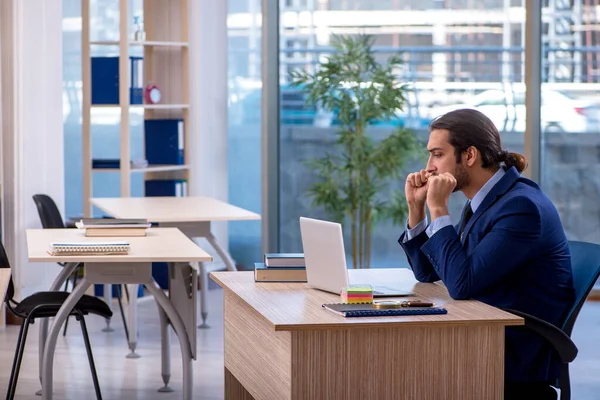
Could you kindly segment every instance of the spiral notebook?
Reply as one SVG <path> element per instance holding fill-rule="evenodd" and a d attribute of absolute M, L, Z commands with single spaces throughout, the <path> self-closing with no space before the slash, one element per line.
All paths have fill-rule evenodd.
<path fill-rule="evenodd" d="M 374 308 L 372 304 L 368 303 L 362 304 L 351 304 L 337 303 L 335 304 L 324 304 L 321 306 L 327 310 L 346 317 L 359 317 L 382 316 L 411 315 L 422 315 L 447 314 L 447 310 L 445 308 L 435 307 L 409 307 L 393 309 L 382 309 Z"/>
<path fill-rule="evenodd" d="M 47 250 L 48 253 L 53 256 L 67 255 L 120 255 L 129 254 L 130 246 L 129 242 L 115 241 L 113 242 L 55 242 L 50 244 Z"/>

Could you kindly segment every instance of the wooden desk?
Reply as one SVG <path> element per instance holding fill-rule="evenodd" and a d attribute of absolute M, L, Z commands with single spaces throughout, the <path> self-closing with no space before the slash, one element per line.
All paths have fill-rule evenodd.
<path fill-rule="evenodd" d="M 108 240 L 122 240 L 130 242 L 130 253 L 125 255 L 89 256 L 50 256 L 46 251 L 50 242 L 70 242 L 77 241 L 98 242 L 104 239 L 95 237 L 86 237 L 82 231 L 75 229 L 27 229 L 28 258 L 30 262 L 67 262 L 53 286 L 57 287 L 58 280 L 67 278 L 79 262 L 85 262 L 84 277 L 68 297 L 55 318 L 47 338 L 45 337 L 47 325 L 41 325 L 40 342 L 43 354 L 41 368 L 42 396 L 44 400 L 52 398 L 53 359 L 57 338 L 61 327 L 74 306 L 92 284 L 120 283 L 131 284 L 144 284 L 155 298 L 160 309 L 170 321 L 178 337 L 181 346 L 183 367 L 183 399 L 192 399 L 193 378 L 192 359 L 196 357 L 196 299 L 197 271 L 190 267 L 189 263 L 212 261 L 212 258 L 176 228 L 150 228 L 146 237 L 126 237 L 104 238 Z M 171 289 L 168 298 L 152 278 L 151 263 L 159 261 L 173 262 L 173 269 L 169 272 Z M 135 299 L 132 300 L 128 314 L 130 324 L 135 324 Z M 170 345 L 161 329 L 161 337 L 164 347 Z M 130 295 L 135 296 L 136 291 L 132 291 Z"/>
<path fill-rule="evenodd" d="M 157 223 L 178 223 L 247 220 L 257 220 L 261 217 L 257 214 L 216 199 L 202 196 L 189 196 L 185 197 L 126 197 L 104 198 L 91 198 L 92 204 L 107 213 L 117 218 L 144 218 Z"/>
<path fill-rule="evenodd" d="M 106 198 L 92 198 L 91 203 L 99 209 L 116 218 L 143 218 L 151 222 L 157 223 L 162 227 L 177 227 L 190 238 L 205 237 L 224 262 L 229 271 L 237 271 L 235 263 L 231 257 L 220 245 L 211 231 L 211 222 L 242 220 L 260 220 L 260 215 L 212 198 L 200 196 L 190 196 L 186 197 L 128 197 Z M 206 293 L 208 289 L 208 277 L 206 268 L 203 264 L 199 264 L 201 289 L 200 302 L 202 321 L 200 328 L 206 328 L 207 308 Z"/>
<path fill-rule="evenodd" d="M 225 398 L 246 399 L 412 399 L 416 400 L 439 399 L 458 400 L 503 399 L 504 353 L 504 326 L 524 324 L 521 318 L 476 301 L 455 301 L 450 298 L 445 286 L 435 283 L 417 283 L 411 271 L 406 269 L 349 270 L 351 282 L 414 284 L 414 291 L 419 299 L 432 300 L 449 311 L 444 315 L 356 318 L 345 318 L 323 309 L 321 304 L 339 302 L 339 296 L 309 288 L 304 283 L 254 283 L 252 272 L 215 272 L 210 275 L 224 289 L 225 349 Z"/>

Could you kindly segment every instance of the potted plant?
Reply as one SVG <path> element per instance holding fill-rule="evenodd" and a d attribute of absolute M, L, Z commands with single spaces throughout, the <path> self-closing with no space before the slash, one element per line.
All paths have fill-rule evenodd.
<path fill-rule="evenodd" d="M 399 175 L 408 160 L 421 154 L 422 146 L 411 131 L 403 127 L 398 115 L 405 107 L 408 88 L 399 82 L 396 76 L 402 61 L 398 55 L 391 55 L 384 64 L 377 62 L 372 47 L 372 38 L 366 35 L 356 36 L 334 36 L 331 43 L 335 51 L 316 66 L 314 73 L 298 70 L 291 72 L 291 85 L 305 91 L 307 104 L 333 114 L 338 127 L 333 148 L 322 157 L 309 160 L 308 164 L 318 177 L 308 193 L 314 205 L 321 206 L 335 221 L 350 221 L 351 249 L 354 268 L 368 268 L 370 264 L 372 228 L 381 220 L 390 220 L 395 224 L 404 224 L 407 213 L 407 208 L 402 186 L 397 190 L 390 190 L 392 181 L 400 179 Z M 374 137 L 368 127 L 384 122 L 397 127 L 383 139 Z"/>

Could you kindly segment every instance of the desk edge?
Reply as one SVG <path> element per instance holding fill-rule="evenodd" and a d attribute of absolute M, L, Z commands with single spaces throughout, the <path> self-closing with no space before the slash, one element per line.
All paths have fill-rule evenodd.
<path fill-rule="evenodd" d="M 300 325 L 294 324 L 285 324 L 272 321 L 249 304 L 236 292 L 223 283 L 212 271 L 208 276 L 221 287 L 225 291 L 232 293 L 246 304 L 272 326 L 275 331 L 294 331 L 317 330 L 334 330 L 372 328 L 376 328 L 383 327 L 388 328 L 396 326 L 401 327 L 407 327 L 442 326 L 446 327 L 451 326 L 479 326 L 484 325 L 519 326 L 524 325 L 524 319 L 504 311 L 508 315 L 507 319 L 481 320 L 447 321 L 406 321 L 392 322 L 388 321 L 384 322 L 375 322 L 353 324 L 343 323 L 305 324 Z"/>

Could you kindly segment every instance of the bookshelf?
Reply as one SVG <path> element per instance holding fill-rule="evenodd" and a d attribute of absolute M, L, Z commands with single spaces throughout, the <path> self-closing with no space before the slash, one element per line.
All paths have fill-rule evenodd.
<path fill-rule="evenodd" d="M 191 128 L 189 96 L 190 81 L 189 74 L 189 0 L 144 0 L 141 18 L 145 37 L 136 39 L 134 33 L 136 29 L 129 0 L 112 0 L 119 3 L 119 40 L 92 40 L 90 0 L 82 0 L 82 126 L 83 188 L 83 217 L 92 217 L 93 178 L 96 173 L 118 173 L 120 177 L 120 197 L 131 197 L 131 175 L 143 173 L 145 181 L 151 179 L 184 180 L 187 186 L 186 193 L 190 192 Z M 183 140 L 183 163 L 166 164 L 156 162 L 144 167 L 137 167 L 131 164 L 130 111 L 134 108 L 143 109 L 144 120 L 167 120 L 174 119 L 183 121 L 183 130 L 179 134 L 179 144 Z M 91 110 L 96 107 L 120 108 L 119 136 L 120 142 L 119 166 L 112 168 L 94 168 L 92 164 L 92 147 L 93 123 Z M 114 78 L 119 81 L 113 85 L 108 81 L 106 87 L 118 92 L 118 101 L 102 102 L 93 96 L 94 87 L 104 87 L 103 82 L 98 86 L 99 67 L 93 67 L 94 59 L 112 56 L 119 65 Z M 160 99 L 156 104 L 148 103 L 144 91 L 149 84 L 156 84 L 160 90 Z M 132 60 L 134 56 L 141 59 L 143 73 L 135 67 Z M 99 48 L 110 49 L 111 56 L 97 56 Z"/>

